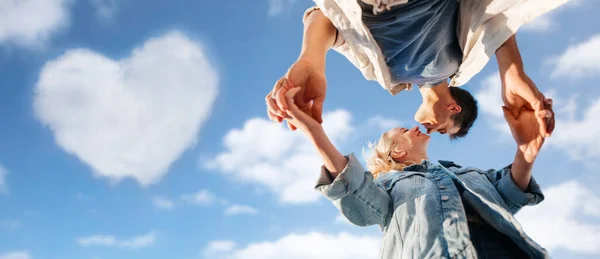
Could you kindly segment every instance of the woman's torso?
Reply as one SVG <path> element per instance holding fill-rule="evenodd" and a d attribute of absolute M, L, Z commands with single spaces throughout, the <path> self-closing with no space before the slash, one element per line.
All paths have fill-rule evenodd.
<path fill-rule="evenodd" d="M 384 174 L 377 179 L 378 183 L 387 189 L 393 201 L 393 214 L 384 231 L 382 258 L 446 258 L 450 257 L 469 258 L 514 258 L 543 257 L 527 244 L 528 241 L 513 237 L 519 236 L 515 226 L 502 217 L 512 217 L 499 194 L 484 174 L 480 171 L 449 166 L 449 167 L 429 165 L 414 165 L 402 172 L 392 172 Z M 494 209 L 484 203 L 487 202 L 502 208 Z M 495 228 L 501 228 L 512 237 L 499 232 Z M 522 248 L 528 249 L 528 255 Z M 468 220 L 473 217 L 477 220 Z M 481 202 L 484 198 L 486 202 Z"/>

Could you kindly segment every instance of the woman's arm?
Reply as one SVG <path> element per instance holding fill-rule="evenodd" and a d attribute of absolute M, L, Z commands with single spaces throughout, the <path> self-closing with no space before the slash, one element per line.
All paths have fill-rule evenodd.
<path fill-rule="evenodd" d="M 307 135 L 319 153 L 324 163 L 325 168 L 328 170 L 332 177 L 332 178 L 336 178 L 339 173 L 343 171 L 346 166 L 348 162 L 346 158 L 337 149 L 333 144 L 326 134 L 322 126 L 319 124 L 307 132 Z"/>
<path fill-rule="evenodd" d="M 512 134 L 517 146 L 517 151 L 511 167 L 511 176 L 515 184 L 523 191 L 527 190 L 531 177 L 531 173 L 535 159 L 536 159 L 545 140 L 544 136 L 538 131 L 538 121 L 533 111 L 522 109 L 520 110 L 518 115 L 514 116 L 511 111 L 505 107 L 503 107 L 505 119 L 507 120 Z M 551 107 L 551 100 L 545 100 Z"/>
<path fill-rule="evenodd" d="M 329 139 L 320 123 L 298 109 L 292 99 L 301 88 L 291 88 L 286 95 L 290 108 L 287 112 L 291 115 L 287 120 L 305 134 L 315 146 L 324 162 L 318 182 L 315 188 L 334 203 L 341 213 L 352 223 L 359 226 L 379 225 L 382 229 L 387 223 L 392 212 L 390 196 L 386 190 L 373 181 L 372 175 L 366 171 L 357 159 L 352 155 L 346 157 L 341 154 Z"/>

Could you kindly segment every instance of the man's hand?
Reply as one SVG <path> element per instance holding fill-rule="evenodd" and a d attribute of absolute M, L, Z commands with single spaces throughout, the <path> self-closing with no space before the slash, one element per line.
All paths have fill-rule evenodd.
<path fill-rule="evenodd" d="M 311 134 L 312 130 L 320 127 L 320 123 L 309 115 L 300 110 L 298 106 L 295 104 L 294 99 L 296 95 L 301 90 L 300 87 L 295 87 L 288 90 L 284 96 L 287 102 L 288 106 L 288 115 L 286 119 L 289 125 L 291 125 L 307 134 Z"/>
<path fill-rule="evenodd" d="M 555 122 L 554 113 L 551 106 L 544 102 L 545 98 L 543 94 L 538 89 L 531 79 L 526 74 L 522 73 L 518 75 L 507 76 L 503 82 L 503 99 L 506 107 L 510 110 L 513 115 L 517 115 L 524 108 L 531 111 L 534 111 L 534 114 L 537 119 L 537 125 L 539 125 L 539 134 L 545 137 L 549 137 L 554 130 Z"/>
<path fill-rule="evenodd" d="M 274 121 L 281 122 L 285 119 L 290 117 L 286 112 L 290 107 L 288 102 L 285 98 L 287 91 L 295 87 L 299 87 L 298 93 L 294 97 L 294 102 L 298 109 L 314 118 L 318 123 L 322 123 L 322 114 L 326 91 L 326 78 L 324 72 L 324 68 L 320 67 L 317 62 L 313 62 L 309 59 L 305 58 L 301 58 L 291 66 L 285 76 L 278 80 L 273 89 L 265 98 L 267 105 L 269 118 Z M 288 122 L 288 127 L 293 130 L 297 128 Z"/>
<path fill-rule="evenodd" d="M 519 110 L 516 116 L 511 110 L 504 106 L 503 109 L 505 118 L 509 125 L 511 132 L 520 152 L 524 155 L 526 162 L 531 163 L 535 160 L 545 140 L 545 136 L 540 133 L 539 128 L 539 121 L 534 111 L 523 108 Z M 552 99 L 546 99 L 544 102 L 547 108 L 552 109 Z"/>

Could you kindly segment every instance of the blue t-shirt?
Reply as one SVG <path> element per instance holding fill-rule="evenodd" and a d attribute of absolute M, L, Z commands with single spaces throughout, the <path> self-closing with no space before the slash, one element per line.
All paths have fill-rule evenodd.
<path fill-rule="evenodd" d="M 394 83 L 410 83 L 428 87 L 437 85 L 456 73 L 462 59 L 462 51 L 459 45 L 456 31 L 459 4 L 458 0 L 410 0 L 405 4 L 393 7 L 391 10 L 373 15 L 372 6 L 359 0 L 358 1 L 362 8 L 362 19 L 382 51 Z"/>

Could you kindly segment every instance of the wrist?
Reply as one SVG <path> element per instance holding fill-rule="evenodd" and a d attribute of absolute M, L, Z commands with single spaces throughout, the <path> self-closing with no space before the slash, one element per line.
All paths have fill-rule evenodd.
<path fill-rule="evenodd" d="M 320 53 L 317 51 L 303 51 L 298 58 L 296 62 L 298 63 L 302 63 L 303 62 L 307 63 L 321 71 L 324 71 L 325 65 L 325 54 Z"/>
<path fill-rule="evenodd" d="M 520 146 L 517 150 L 515 157 L 515 161 L 517 158 L 526 164 L 530 164 L 532 165 L 535 161 L 539 152 L 530 150 L 525 146 Z"/>
<path fill-rule="evenodd" d="M 503 81 L 508 82 L 527 82 L 526 78 L 528 77 L 524 70 L 524 68 L 515 64 L 511 64 L 503 69 L 501 72 L 501 77 Z"/>

